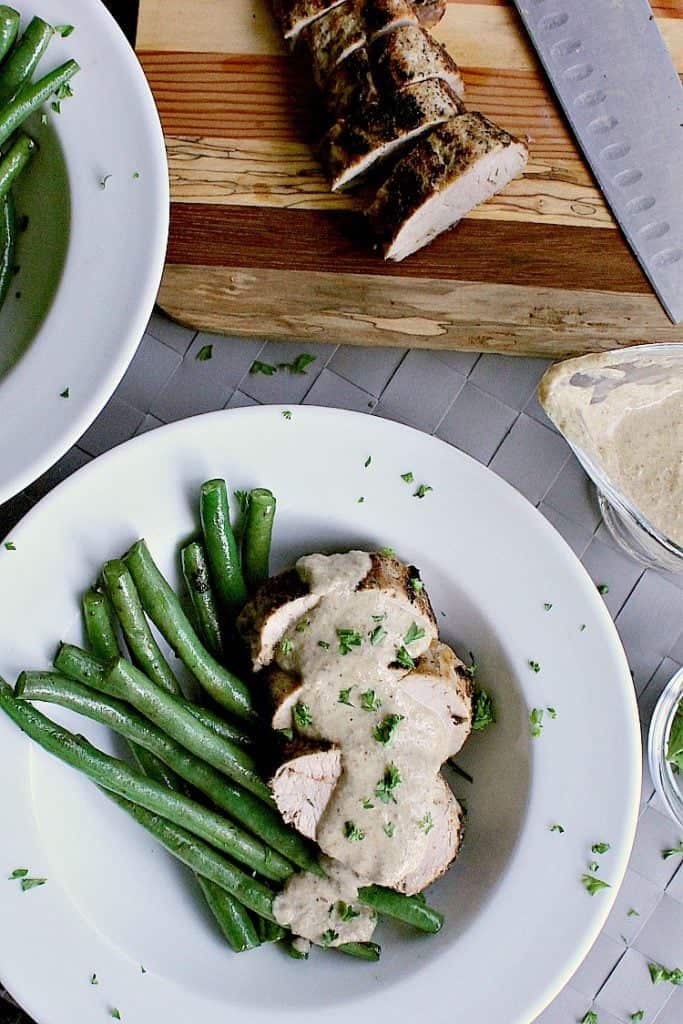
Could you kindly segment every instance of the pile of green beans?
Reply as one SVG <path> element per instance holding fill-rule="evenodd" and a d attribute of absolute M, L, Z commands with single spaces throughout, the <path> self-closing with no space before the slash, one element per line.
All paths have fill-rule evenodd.
<path fill-rule="evenodd" d="M 180 559 L 194 621 L 190 621 L 174 591 L 158 569 L 144 540 L 138 540 L 123 558 L 105 562 L 97 582 L 82 598 L 83 623 L 89 649 L 61 643 L 51 671 L 22 671 L 13 690 L 0 678 L 0 708 L 38 745 L 85 775 L 195 873 L 204 898 L 229 946 L 238 953 L 270 942 L 281 943 L 293 958 L 306 959 L 291 943 L 292 936 L 274 920 L 273 903 L 278 887 L 298 870 L 324 875 L 315 846 L 283 822 L 255 759 L 260 724 L 247 686 L 223 665 L 236 617 L 251 590 L 268 577 L 275 499 L 270 491 L 258 488 L 249 493 L 240 551 L 230 520 L 225 480 L 210 480 L 201 488 L 200 513 L 203 535 L 182 548 Z M 128 742 L 136 768 L 107 754 L 50 720 L 32 705 L 37 701 L 59 705 L 113 730 Z M 427 933 L 439 932 L 444 917 L 418 897 L 410 897 L 373 885 L 360 888 L 358 902 Z M 220 710 L 214 710 L 187 699 L 148 622 L 149 618 Z M 340 944 L 338 952 L 370 962 L 380 959 L 380 947 L 372 942 Z M 4 39 L 0 13 L 0 50 Z"/>
<path fill-rule="evenodd" d="M 7 5 L 0 5 L 0 307 L 6 299 L 15 270 L 15 255 L 17 235 L 17 218 L 12 188 L 39 148 L 35 140 L 21 130 L 28 118 L 54 96 L 55 110 L 68 87 L 68 83 L 80 69 L 76 61 L 70 60 L 34 83 L 32 79 L 40 61 L 55 33 L 55 28 L 39 17 L 32 18 L 24 32 L 20 33 L 20 13 Z"/>

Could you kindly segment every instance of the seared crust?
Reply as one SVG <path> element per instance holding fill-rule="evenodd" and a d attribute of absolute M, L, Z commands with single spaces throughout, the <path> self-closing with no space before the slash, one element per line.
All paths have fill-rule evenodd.
<path fill-rule="evenodd" d="M 447 0 L 413 0 L 414 5 L 420 24 L 427 28 L 432 27 L 439 23 L 445 15 L 447 7 Z"/>
<path fill-rule="evenodd" d="M 395 599 L 407 599 L 421 615 L 430 620 L 436 629 L 437 622 L 429 598 L 424 588 L 416 589 L 413 585 L 414 581 L 420 581 L 420 571 L 414 565 L 406 565 L 393 556 L 376 552 L 371 554 L 371 569 L 364 579 L 360 582 L 357 589 L 362 590 L 375 588 L 383 590 Z"/>
<path fill-rule="evenodd" d="M 327 12 L 303 29 L 299 38 L 299 44 L 304 51 L 309 62 L 316 86 L 323 92 L 337 65 L 358 49 L 364 46 L 366 42 L 365 24 L 361 7 L 361 0 L 347 0 L 342 4 Z"/>
<path fill-rule="evenodd" d="M 237 619 L 236 625 L 239 632 L 248 645 L 254 669 L 258 670 L 272 660 L 274 646 L 286 631 L 290 622 L 294 621 L 312 605 L 305 600 L 311 597 L 308 587 L 301 579 L 296 569 L 291 569 L 270 579 L 245 606 Z"/>
<path fill-rule="evenodd" d="M 263 672 L 262 679 L 266 688 L 266 697 L 270 714 L 270 719 L 272 727 L 277 730 L 292 728 L 292 711 L 302 687 L 301 679 L 270 664 Z"/>
<path fill-rule="evenodd" d="M 324 93 L 324 101 L 326 109 L 332 119 L 336 120 L 362 112 L 368 105 L 374 103 L 379 97 L 372 74 L 369 56 L 366 46 L 355 50 L 336 66 L 334 75 L 328 80 Z"/>
<path fill-rule="evenodd" d="M 321 157 L 331 181 L 333 191 L 352 185 L 379 162 L 430 128 L 464 111 L 464 107 L 446 84 L 439 80 L 430 80 L 406 88 L 378 102 L 367 106 L 356 114 L 335 124 L 321 142 Z"/>
<path fill-rule="evenodd" d="M 418 18 L 415 7 L 411 0 L 363 0 L 363 10 L 368 38 L 371 40 L 384 33 L 409 24 L 418 25 Z"/>
<path fill-rule="evenodd" d="M 430 78 L 440 78 L 447 82 L 461 100 L 464 96 L 464 83 L 458 67 L 446 49 L 421 27 L 409 25 L 382 36 L 372 45 L 371 58 L 375 80 L 380 91 L 391 92 Z"/>
<path fill-rule="evenodd" d="M 283 37 L 293 43 L 304 28 L 331 9 L 345 2 L 345 0 L 273 0 L 273 9 Z"/>
<path fill-rule="evenodd" d="M 494 152 L 516 147 L 520 155 L 520 170 L 526 159 L 526 147 L 517 138 L 490 122 L 479 113 L 472 112 L 457 117 L 439 126 L 421 138 L 409 152 L 397 163 L 389 177 L 377 194 L 374 202 L 367 212 L 374 232 L 388 256 L 391 245 L 408 222 L 423 206 L 427 200 L 452 186 L 481 159 Z M 501 180 L 497 187 L 493 182 L 489 194 L 493 194 L 506 184 L 508 180 Z M 475 199 L 470 208 L 488 197 L 482 196 Z"/>

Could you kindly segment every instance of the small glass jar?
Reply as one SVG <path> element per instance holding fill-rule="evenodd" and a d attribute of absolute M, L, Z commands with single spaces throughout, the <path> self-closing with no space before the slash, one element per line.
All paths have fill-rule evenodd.
<path fill-rule="evenodd" d="M 648 758 L 651 775 L 657 791 L 673 819 L 683 830 L 683 772 L 677 772 L 674 765 L 666 759 L 669 734 L 675 715 L 683 697 L 683 668 L 674 675 L 661 695 L 653 713 L 648 736 Z"/>

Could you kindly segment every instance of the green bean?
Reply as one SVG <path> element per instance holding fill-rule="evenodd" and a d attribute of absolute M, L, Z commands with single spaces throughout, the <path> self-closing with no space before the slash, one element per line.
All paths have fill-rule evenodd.
<path fill-rule="evenodd" d="M 130 749 L 136 767 L 147 777 L 169 789 L 188 795 L 187 790 L 182 781 L 171 768 L 144 748 L 130 743 Z"/>
<path fill-rule="evenodd" d="M 281 941 L 287 934 L 287 930 L 280 925 L 264 918 L 259 917 L 256 922 L 256 926 L 261 943 L 272 943 Z"/>
<path fill-rule="evenodd" d="M 209 810 L 182 794 L 174 792 L 142 775 L 119 759 L 110 756 L 94 747 L 85 739 L 69 732 L 47 718 L 26 702 L 16 699 L 7 684 L 0 684 L 0 706 L 24 732 L 50 753 L 85 774 L 98 784 L 187 829 L 266 877 L 281 882 L 293 872 L 291 865 L 255 838 L 214 812 Z"/>
<path fill-rule="evenodd" d="M 188 750 L 200 757 L 267 803 L 272 806 L 273 799 L 269 788 L 258 773 L 254 760 L 243 748 L 218 736 L 202 724 L 188 711 L 184 701 L 164 691 L 149 680 L 137 669 L 122 659 L 117 659 L 98 686 L 101 691 L 127 701 L 156 725 Z"/>
<path fill-rule="evenodd" d="M 202 687 L 221 705 L 229 711 L 246 720 L 256 722 L 257 718 L 247 686 L 240 680 L 216 661 L 202 645 L 183 610 L 177 597 L 155 564 L 144 540 L 139 540 L 123 558 L 132 575 L 145 610 L 172 648 L 198 680 Z"/>
<path fill-rule="evenodd" d="M 272 531 L 276 509 L 276 498 L 269 489 L 255 488 L 250 493 L 242 545 L 242 565 L 246 583 L 250 590 L 257 589 L 269 576 L 269 567 Z"/>
<path fill-rule="evenodd" d="M 34 17 L 29 24 L 0 69 L 0 108 L 6 106 L 24 86 L 30 83 L 34 73 L 54 33 L 53 27 L 39 17 Z"/>
<path fill-rule="evenodd" d="M 106 562 L 102 570 L 102 579 L 108 595 L 115 610 L 131 654 L 133 663 L 155 683 L 166 691 L 177 694 L 181 693 L 180 687 L 171 668 L 162 653 L 149 626 L 130 572 L 122 560 L 117 559 Z"/>
<path fill-rule="evenodd" d="M 242 904 L 261 916 L 274 921 L 273 907 L 274 893 L 269 888 L 234 865 L 210 846 L 182 828 L 140 806 L 109 792 L 108 796 L 128 813 L 149 832 L 172 854 L 202 877 L 207 878 L 236 897 Z"/>
<path fill-rule="evenodd" d="M 56 669 L 69 678 L 100 690 L 106 674 L 107 666 L 87 652 L 74 645 L 62 643 L 53 662 Z M 208 709 L 203 708 L 184 698 L 178 698 L 190 714 L 217 736 L 245 747 L 253 746 L 255 740 L 242 726 L 228 721 Z"/>
<path fill-rule="evenodd" d="M 200 495 L 200 515 L 205 545 L 213 583 L 221 608 L 228 619 L 234 618 L 246 602 L 247 596 L 246 588 L 241 569 L 237 544 L 231 525 L 226 483 L 224 479 L 213 479 L 202 484 Z"/>
<path fill-rule="evenodd" d="M 121 653 L 117 636 L 116 625 L 111 606 L 106 595 L 98 591 L 91 589 L 84 594 L 81 602 L 86 635 L 94 656 L 106 661 L 118 657 Z"/>
<path fill-rule="evenodd" d="M 379 961 L 381 956 L 381 948 L 377 943 L 369 942 L 351 942 L 342 944 L 333 948 L 342 953 L 357 958 L 375 962 Z"/>
<path fill-rule="evenodd" d="M 410 897 L 376 885 L 359 888 L 359 900 L 379 913 L 402 921 L 424 932 L 433 933 L 439 932 L 444 922 L 444 917 L 442 913 L 430 907 L 421 899 L 415 896 Z"/>
<path fill-rule="evenodd" d="M 15 141 L 0 161 L 0 200 L 8 194 L 14 183 L 34 155 L 38 148 L 34 140 L 20 131 Z M 0 114 L 0 122 L 2 119 L 2 114 Z"/>
<path fill-rule="evenodd" d="M 219 658 L 223 655 L 224 645 L 218 610 L 213 591 L 204 547 L 199 542 L 192 542 L 181 550 L 181 564 L 184 577 L 195 615 L 199 635 L 205 647 L 214 657 Z"/>
<path fill-rule="evenodd" d="M 28 85 L 20 91 L 12 101 L 0 111 L 0 147 L 22 125 L 24 121 L 79 71 L 80 67 L 76 61 L 69 60 L 33 84 Z"/>
<path fill-rule="evenodd" d="M 14 44 L 18 34 L 20 23 L 20 13 L 8 6 L 4 5 L 0 5 L 0 61 L 4 60 Z"/>
<path fill-rule="evenodd" d="M 243 952 L 258 947 L 262 941 L 248 911 L 238 899 L 212 881 L 196 873 L 197 880 L 207 903 L 228 943 L 235 952 Z M 265 920 L 259 917 L 257 923 Z M 276 927 L 269 922 L 269 926 Z"/>
<path fill-rule="evenodd" d="M 0 308 L 4 304 L 15 273 L 16 229 L 16 211 L 14 199 L 11 191 L 9 190 L 0 204 Z"/>
<path fill-rule="evenodd" d="M 245 790 L 226 779 L 221 773 L 188 751 L 124 702 L 95 693 L 86 686 L 51 672 L 23 672 L 17 684 L 16 696 L 22 700 L 51 702 L 74 711 L 110 728 L 137 746 L 142 747 L 168 766 L 184 780 L 207 796 L 217 807 L 242 825 L 278 853 L 304 870 L 322 874 L 315 851 L 296 831 L 285 825 L 279 813 Z"/>

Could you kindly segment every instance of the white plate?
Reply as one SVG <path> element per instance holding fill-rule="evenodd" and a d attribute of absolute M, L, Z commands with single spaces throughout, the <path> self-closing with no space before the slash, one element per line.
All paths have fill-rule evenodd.
<path fill-rule="evenodd" d="M 54 37 L 38 69 L 40 76 L 73 56 L 83 67 L 72 82 L 74 98 L 62 102 L 61 115 L 50 112 L 47 128 L 35 116 L 29 126 L 41 149 L 16 190 L 18 211 L 29 216 L 28 228 L 20 237 L 17 258 L 20 269 L 0 315 L 0 408 L 3 414 L 0 447 L 0 502 L 19 491 L 57 460 L 84 432 L 112 394 L 139 344 L 156 296 L 163 265 L 168 227 L 168 175 L 163 138 L 155 105 L 140 66 L 116 23 L 99 0 L 33 0 L 17 4 L 23 15 L 23 25 L 35 13 L 53 24 L 75 24 L 75 32 L 67 38 Z M 68 387 L 69 398 L 59 397 Z"/>
<path fill-rule="evenodd" d="M 436 938 L 382 927 L 383 959 L 373 966 L 321 951 L 304 965 L 269 947 L 240 957 L 229 954 L 198 902 L 188 875 L 88 782 L 32 746 L 7 721 L 0 721 L 0 773 L 3 789 L 0 877 L 21 866 L 50 879 L 44 887 L 23 894 L 16 883 L 0 882 L 0 978 L 40 1024 L 106 1019 L 106 1008 L 118 1007 L 126 1024 L 224 1023 L 240 1013 L 253 1024 L 283 1020 L 340 1022 L 411 1022 L 427 1012 L 439 1024 L 459 1020 L 474 1024 L 528 1024 L 569 979 L 603 925 L 625 870 L 635 831 L 640 782 L 640 735 L 632 682 L 614 626 L 589 577 L 554 529 L 506 483 L 458 451 L 417 431 L 384 420 L 336 410 L 296 407 L 288 420 L 276 406 L 203 415 L 142 436 L 94 461 L 44 499 L 11 535 L 16 551 L 0 550 L 0 590 L 3 600 L 0 671 L 11 681 L 21 668 L 47 665 L 59 638 L 80 639 L 77 599 L 104 561 L 144 534 L 163 569 L 176 581 L 176 545 L 194 529 L 199 483 L 220 474 L 235 488 L 270 485 L 279 497 L 273 568 L 280 569 L 310 550 L 389 546 L 421 567 L 445 638 L 477 658 L 482 683 L 495 694 L 500 722 L 469 741 L 458 760 L 476 779 L 455 787 L 469 802 L 470 822 L 462 856 L 428 897 L 447 912 L 447 924 Z M 610 842 L 599 872 L 613 887 L 592 897 L 581 886 L 594 842 Z M 530 737 L 529 708 L 555 706 L 538 740 Z M 420 500 L 399 475 L 408 471 L 435 489 Z M 80 720 L 77 728 L 110 747 L 104 731 Z M 564 825 L 564 835 L 548 830 L 554 822 Z"/>

